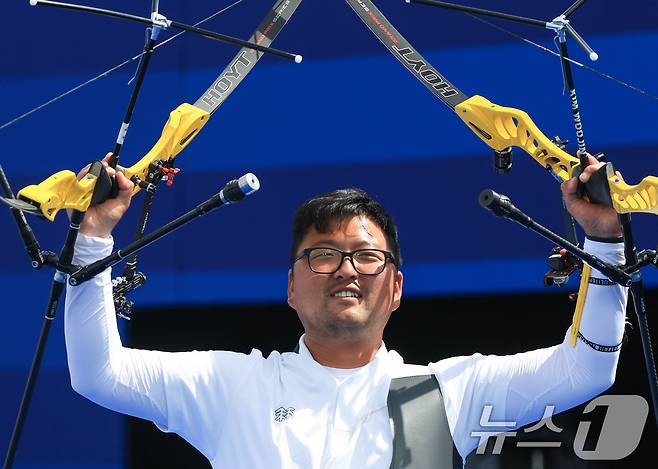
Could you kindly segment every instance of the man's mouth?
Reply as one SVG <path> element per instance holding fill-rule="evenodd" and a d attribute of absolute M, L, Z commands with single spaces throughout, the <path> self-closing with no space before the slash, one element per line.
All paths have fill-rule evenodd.
<path fill-rule="evenodd" d="M 358 293 L 353 291 L 341 290 L 331 294 L 330 296 L 335 297 L 342 297 L 351 298 L 349 297 L 355 298 L 359 298 L 362 296 Z"/>

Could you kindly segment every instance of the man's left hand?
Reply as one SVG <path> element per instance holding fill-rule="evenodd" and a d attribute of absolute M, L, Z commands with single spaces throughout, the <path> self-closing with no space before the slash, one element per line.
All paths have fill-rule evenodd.
<path fill-rule="evenodd" d="M 612 207 L 592 203 L 579 197 L 577 193 L 578 182 L 575 177 L 562 183 L 561 188 L 566 208 L 569 212 L 580 225 L 588 236 L 604 238 L 617 238 L 622 236 L 621 226 L 618 219 L 618 215 Z M 584 183 L 588 181 L 590 177 L 602 167 L 604 163 L 598 162 L 593 156 L 588 155 L 590 165 L 586 167 L 579 177 L 580 181 Z"/>

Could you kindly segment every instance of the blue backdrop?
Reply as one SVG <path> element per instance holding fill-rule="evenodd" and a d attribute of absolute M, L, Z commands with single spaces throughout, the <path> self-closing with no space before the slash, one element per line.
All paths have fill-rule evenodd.
<path fill-rule="evenodd" d="M 296 206 L 311 195 L 340 187 L 357 186 L 366 189 L 392 211 L 400 228 L 407 296 L 540 290 L 550 243 L 516 225 L 493 217 L 478 207 L 477 196 L 487 186 L 505 194 L 535 219 L 556 230 L 562 230 L 558 185 L 531 159 L 517 150 L 512 173 L 502 176 L 494 174 L 489 149 L 390 55 L 343 1 L 306 0 L 273 46 L 305 55 L 301 64 L 266 56 L 177 160 L 181 169 L 173 188 L 160 187 L 149 227 L 159 226 L 216 193 L 226 181 L 249 171 L 257 173 L 263 189 L 240 205 L 212 213 L 142 252 L 142 267 L 150 281 L 132 296 L 139 306 L 272 302 L 284 301 L 291 216 Z M 575 152 L 575 138 L 558 58 L 461 14 L 390 0 L 376 2 L 401 32 L 462 91 L 527 111 L 547 135 L 572 139 L 569 150 Z M 4 24 L 0 31 L 0 124 L 142 51 L 143 26 L 112 19 L 30 5 L 25 1 L 4 4 Z M 135 69 L 135 62 L 2 130 L 2 164 L 15 190 L 43 179 L 62 168 L 76 170 L 111 149 L 131 89 L 127 84 Z M 42 374 L 16 467 L 121 467 L 121 420 L 74 395 L 68 385 L 60 317 L 51 335 Z M 658 174 L 658 102 L 577 66 L 573 68 L 589 150 L 604 151 L 631 184 L 648 174 Z M 6 307 L 1 330 L 0 379 L 3 385 L 0 413 L 0 449 L 6 446 L 41 321 L 52 271 L 32 271 L 8 213 L 2 220 L 3 261 L 0 266 L 0 290 Z M 130 165 L 145 153 L 156 140 L 170 111 L 182 102 L 194 102 L 236 52 L 236 48 L 186 34 L 156 51 L 122 155 L 122 164 Z M 658 8 L 655 1 L 639 0 L 620 10 L 619 2 L 601 1 L 585 5 L 572 16 L 573 24 L 601 56 L 593 65 L 572 42 L 569 49 L 573 58 L 658 95 Z M 270 0 L 244 0 L 206 24 L 206 28 L 246 38 L 270 6 Z M 570 2 L 479 1 L 471 4 L 543 19 L 556 17 Z M 225 0 L 189 2 L 161 1 L 161 11 L 170 18 L 191 23 L 231 4 Z M 60 214 L 55 222 L 32 221 L 43 248 L 59 251 L 65 232 L 65 216 Z M 655 218 L 635 215 L 637 245 L 655 248 Z M 550 31 L 504 23 L 499 24 L 555 50 Z M 93 4 L 147 16 L 150 2 L 97 1 Z M 115 235 L 118 245 L 129 243 L 138 210 L 132 211 Z M 646 270 L 647 284 L 656 286 L 658 275 Z M 87 437 L 92 427 L 99 438 Z"/>

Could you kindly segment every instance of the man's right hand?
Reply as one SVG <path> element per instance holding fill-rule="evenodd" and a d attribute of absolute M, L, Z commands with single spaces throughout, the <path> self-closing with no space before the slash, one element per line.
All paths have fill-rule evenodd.
<path fill-rule="evenodd" d="M 87 210 L 82 224 L 80 228 L 80 233 L 87 236 L 100 237 L 106 238 L 110 236 L 114 228 L 128 208 L 130 204 L 134 184 L 121 172 L 109 167 L 107 163 L 112 154 L 108 153 L 102 160 L 109 176 L 114 176 L 118 185 L 119 192 L 116 198 L 112 198 L 107 200 L 101 204 L 90 206 Z M 80 180 L 88 171 L 90 166 L 88 165 L 79 172 L 77 176 Z"/>

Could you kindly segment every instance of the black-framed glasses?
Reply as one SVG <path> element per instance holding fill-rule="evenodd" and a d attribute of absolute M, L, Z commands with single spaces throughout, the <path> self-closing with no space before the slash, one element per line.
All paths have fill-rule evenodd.
<path fill-rule="evenodd" d="M 391 252 L 379 249 L 360 249 L 350 252 L 345 252 L 337 249 L 324 247 L 316 247 L 314 248 L 306 248 L 294 259 L 293 264 L 304 257 L 306 257 L 311 271 L 323 274 L 332 274 L 338 271 L 343 262 L 346 257 L 350 260 L 355 270 L 359 273 L 365 275 L 376 275 L 381 273 L 385 269 L 387 258 L 397 267 L 397 263 Z"/>

